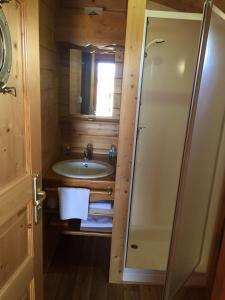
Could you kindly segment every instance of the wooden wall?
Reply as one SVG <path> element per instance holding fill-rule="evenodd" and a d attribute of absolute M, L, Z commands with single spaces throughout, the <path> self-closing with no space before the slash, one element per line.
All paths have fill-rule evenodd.
<path fill-rule="evenodd" d="M 56 41 L 61 42 L 60 51 L 60 114 L 62 119 L 61 123 L 63 144 L 70 144 L 73 152 L 83 152 L 88 143 L 93 143 L 95 153 L 107 153 L 112 144 L 118 145 L 118 125 L 120 116 L 121 94 L 123 66 L 123 47 L 125 39 L 126 23 L 127 0 L 94 0 L 79 0 L 75 1 L 65 0 L 61 0 L 59 6 L 56 27 Z M 116 72 L 114 96 L 113 119 L 108 122 L 106 119 L 95 119 L 75 117 L 70 116 L 69 104 L 70 86 L 69 88 L 70 74 L 70 61 L 69 48 L 64 46 L 69 44 L 75 45 L 83 45 L 92 44 L 97 46 L 115 44 L 119 45 L 116 55 Z M 104 11 L 102 16 L 88 16 L 84 15 L 84 7 L 90 6 L 103 7 Z"/>
<path fill-rule="evenodd" d="M 40 56 L 41 78 L 41 101 L 42 123 L 42 150 L 43 172 L 44 174 L 54 161 L 58 158 L 60 150 L 60 139 L 59 116 L 59 74 L 58 70 L 59 58 L 58 49 L 54 39 L 56 15 L 57 1 L 49 0 L 39 0 L 40 12 Z"/>
<path fill-rule="evenodd" d="M 112 44 L 124 45 L 126 26 L 126 12 L 127 0 L 98 0 L 94 1 L 90 0 L 64 1 L 60 1 L 60 7 L 56 27 L 56 41 L 63 42 L 69 42 L 73 44 L 80 45 L 94 44 L 95 45 L 103 45 Z M 104 11 L 102 16 L 92 16 L 84 15 L 83 7 L 103 7 Z"/>
<path fill-rule="evenodd" d="M 105 119 L 96 119 L 80 117 L 74 117 L 70 116 L 65 118 L 61 121 L 63 141 L 65 145 L 70 144 L 72 152 L 83 153 L 88 143 L 93 143 L 94 153 L 103 154 L 107 154 L 112 144 L 117 146 L 118 144 L 119 123 L 118 120 L 113 120 L 109 121 Z"/>

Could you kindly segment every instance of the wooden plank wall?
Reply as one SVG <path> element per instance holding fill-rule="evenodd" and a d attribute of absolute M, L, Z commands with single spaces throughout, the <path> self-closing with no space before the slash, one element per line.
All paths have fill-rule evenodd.
<path fill-rule="evenodd" d="M 69 42 L 73 44 L 86 46 L 87 44 L 102 45 L 113 44 L 124 45 L 126 26 L 126 12 L 127 0 L 98 0 L 94 1 L 90 0 L 65 1 L 61 0 L 60 3 L 59 15 L 58 13 L 56 28 L 56 41 L 63 42 Z M 104 7 L 104 12 L 102 16 L 92 16 L 84 15 L 83 10 L 84 7 Z"/>
<path fill-rule="evenodd" d="M 93 143 L 94 153 L 101 154 L 107 154 L 112 144 L 118 146 L 118 140 L 119 124 L 118 120 L 113 120 L 109 121 L 105 119 L 86 118 L 72 117 L 73 116 L 64 118 L 61 122 L 63 141 L 64 145 L 70 145 L 72 152 L 83 153 L 88 143 Z"/>
<path fill-rule="evenodd" d="M 59 71 L 58 73 L 59 57 L 58 49 L 54 39 L 57 3 L 57 1 L 49 0 L 40 0 L 39 4 L 40 8 L 40 56 L 41 78 L 41 101 L 42 123 L 42 150 L 43 172 L 44 174 L 59 155 L 61 146 L 60 141 L 59 114 Z"/>
<path fill-rule="evenodd" d="M 64 0 L 60 2 L 57 18 L 56 31 L 56 41 L 62 42 L 60 49 L 60 114 L 63 119 L 61 123 L 62 127 L 62 132 L 63 144 L 70 144 L 73 152 L 83 152 L 88 143 L 93 143 L 95 153 L 107 153 L 112 144 L 118 145 L 118 124 L 120 116 L 121 90 L 122 84 L 123 62 L 123 47 L 125 39 L 126 23 L 127 0 L 97 0 L 93 2 L 92 0 L 78 0 L 76 1 Z M 116 54 L 116 71 L 113 116 L 114 121 L 107 122 L 106 120 L 100 120 L 94 119 L 90 121 L 90 118 L 69 117 L 69 96 L 70 92 L 69 88 L 70 70 L 69 66 L 70 58 L 68 47 L 64 47 L 65 44 L 82 45 L 92 44 L 97 46 L 101 45 L 114 44 L 120 45 Z M 104 11 L 103 16 L 86 16 L 83 14 L 84 8 L 90 6 L 103 7 Z"/>

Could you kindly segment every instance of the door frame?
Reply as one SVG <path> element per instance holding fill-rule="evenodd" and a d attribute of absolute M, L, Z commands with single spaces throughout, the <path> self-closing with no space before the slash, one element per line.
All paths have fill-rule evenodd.
<path fill-rule="evenodd" d="M 26 74 L 32 74 L 25 79 L 27 88 L 26 91 L 26 100 L 29 101 L 31 126 L 30 129 L 30 144 L 31 168 L 30 172 L 34 175 L 38 173 L 41 177 L 42 168 L 41 143 L 41 111 L 40 78 L 40 73 L 39 32 L 39 0 L 23 0 L 25 8 L 25 14 L 26 42 L 24 46 L 26 50 Z M 38 224 L 34 224 L 33 234 L 34 244 L 34 267 L 35 289 L 35 299 L 43 299 L 43 243 L 42 221 Z"/>
<path fill-rule="evenodd" d="M 225 230 L 224 230 L 222 243 L 221 248 L 221 249 L 217 266 L 217 269 L 211 297 L 211 300 L 223 300 L 225 296 L 225 271 L 224 267 L 225 261 Z"/>
<path fill-rule="evenodd" d="M 120 122 L 119 133 L 117 165 L 115 189 L 114 214 L 113 222 L 111 250 L 110 271 L 109 281 L 112 283 L 123 283 L 123 278 L 124 256 L 125 250 L 127 221 L 128 215 L 129 195 L 133 157 L 133 151 L 136 123 L 136 111 L 137 107 L 140 83 L 140 78 L 142 62 L 142 47 L 145 28 L 145 12 L 147 0 L 128 0 L 128 4 L 125 45 L 124 68 L 122 84 L 121 106 L 120 119 L 124 121 Z"/>

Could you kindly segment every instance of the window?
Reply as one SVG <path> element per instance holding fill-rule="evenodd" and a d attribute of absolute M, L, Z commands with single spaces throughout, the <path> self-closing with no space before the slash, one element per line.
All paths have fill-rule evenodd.
<path fill-rule="evenodd" d="M 97 65 L 97 87 L 96 108 L 96 115 L 99 116 L 112 116 L 113 112 L 113 105 L 114 87 L 115 67 L 115 63 L 103 62 L 99 62 Z"/>

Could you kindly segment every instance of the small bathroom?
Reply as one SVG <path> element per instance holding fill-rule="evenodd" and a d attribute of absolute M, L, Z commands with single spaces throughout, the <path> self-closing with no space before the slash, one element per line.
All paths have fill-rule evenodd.
<path fill-rule="evenodd" d="M 225 60 L 225 0 L 218 0 L 0 0 L 0 264 L 0 300 L 225 300 L 225 180 L 225 86 L 224 82 Z"/>
<path fill-rule="evenodd" d="M 222 83 L 218 80 L 225 66 L 223 60 L 225 25 L 223 6 L 212 6 L 211 1 L 196 1 L 196 5 L 190 1 L 139 1 L 61 0 L 57 1 L 39 0 L 41 111 L 42 169 L 42 180 L 46 198 L 43 204 L 43 226 L 44 292 L 46 300 L 59 299 L 134 299 L 141 300 L 154 299 L 179 300 L 210 299 L 211 279 L 217 260 L 213 257 L 219 252 L 221 231 L 223 220 L 221 209 L 223 185 L 224 149 L 224 115 L 225 105 L 222 95 L 225 91 Z M 185 281 L 185 287 L 178 293 Z"/>

